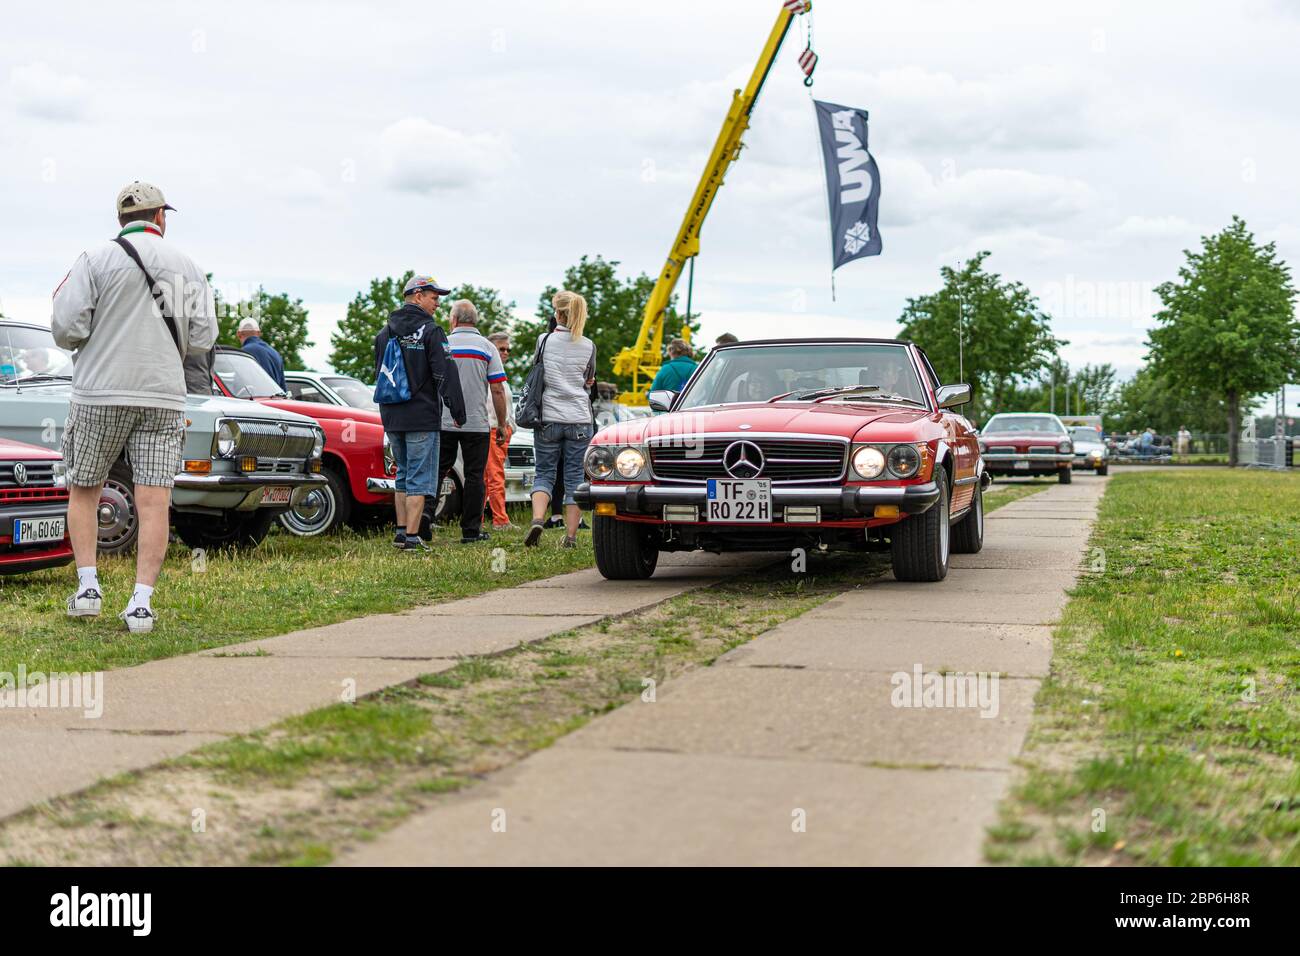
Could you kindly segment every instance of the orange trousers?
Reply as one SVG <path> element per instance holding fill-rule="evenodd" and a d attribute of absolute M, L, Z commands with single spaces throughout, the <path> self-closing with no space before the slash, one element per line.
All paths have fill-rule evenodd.
<path fill-rule="evenodd" d="M 492 429 L 489 436 L 489 455 L 485 470 L 486 505 L 494 526 L 509 524 L 509 518 L 506 510 L 504 470 L 511 431 L 507 431 L 507 441 L 500 445 L 496 445 L 496 429 Z"/>

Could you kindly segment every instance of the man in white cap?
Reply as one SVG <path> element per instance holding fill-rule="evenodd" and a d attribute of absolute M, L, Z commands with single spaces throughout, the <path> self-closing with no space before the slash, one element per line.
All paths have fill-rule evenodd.
<path fill-rule="evenodd" d="M 249 317 L 242 320 L 237 328 L 237 335 L 241 343 L 242 350 L 252 355 L 258 363 L 279 386 L 282 391 L 287 392 L 282 358 L 276 349 L 262 339 L 260 325 L 256 318 Z"/>
<path fill-rule="evenodd" d="M 186 391 L 183 358 L 208 352 L 216 342 L 217 326 L 213 297 L 203 270 L 177 248 L 163 241 L 170 207 L 157 187 L 137 181 L 120 190 L 116 206 L 121 231 L 116 239 L 82 253 L 54 293 L 51 326 L 57 345 L 75 352 L 71 402 L 62 444 L 70 495 L 68 525 L 78 572 L 78 587 L 65 608 L 70 617 L 94 617 L 101 612 L 102 596 L 96 568 L 99 499 L 108 473 L 124 452 L 132 472 L 139 523 L 136 587 L 121 617 L 132 633 L 151 631 L 155 618 L 150 601 L 167 546 L 171 489 L 180 466 L 185 426 Z"/>

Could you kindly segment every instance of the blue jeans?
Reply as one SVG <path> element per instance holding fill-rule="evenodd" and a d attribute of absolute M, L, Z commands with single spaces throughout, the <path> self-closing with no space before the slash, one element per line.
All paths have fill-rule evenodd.
<path fill-rule="evenodd" d="M 571 505 L 576 504 L 573 494 L 584 479 L 582 463 L 584 454 L 593 435 L 592 423 L 543 423 L 534 433 L 535 477 L 532 492 L 542 491 L 551 497 L 559 468 L 563 466 L 564 504 Z"/>
<path fill-rule="evenodd" d="M 395 487 L 397 492 L 415 496 L 430 496 L 436 498 L 438 494 L 438 468 L 440 444 L 440 432 L 389 432 L 388 436 L 397 466 Z"/>

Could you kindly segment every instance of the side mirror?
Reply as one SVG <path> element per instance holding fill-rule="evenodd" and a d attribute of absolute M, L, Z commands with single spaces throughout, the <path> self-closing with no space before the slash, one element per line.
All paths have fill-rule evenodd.
<path fill-rule="evenodd" d="M 970 384 L 941 385 L 935 394 L 939 408 L 951 408 L 966 404 L 971 401 L 972 391 Z"/>
<path fill-rule="evenodd" d="M 656 412 L 668 412 L 679 393 L 670 390 L 662 389 L 649 392 L 647 397 L 648 403 L 651 409 Z"/>

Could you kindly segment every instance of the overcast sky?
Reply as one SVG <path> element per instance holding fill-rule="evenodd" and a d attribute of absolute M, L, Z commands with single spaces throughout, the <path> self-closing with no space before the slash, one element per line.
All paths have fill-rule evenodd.
<path fill-rule="evenodd" d="M 324 367 L 329 333 L 349 300 L 371 277 L 421 269 L 446 282 L 496 286 L 530 313 L 541 289 L 586 252 L 620 260 L 627 271 L 658 272 L 734 89 L 746 80 L 780 0 L 686 4 L 633 2 L 157 3 L 111 3 L 10 5 L 0 38 L 0 206 L 5 237 L 0 265 L 0 309 L 12 317 L 47 321 L 49 294 L 82 248 L 115 235 L 112 201 L 121 185 L 138 178 L 160 184 L 175 207 L 168 234 L 227 289 L 286 291 L 310 304 L 316 366 Z M 1174 276 L 1184 249 L 1237 213 L 1293 263 L 1300 261 L 1300 194 L 1293 175 L 1300 142 L 1294 97 L 1300 82 L 1300 4 L 1276 0 L 1226 2 L 913 2 L 886 4 L 816 0 L 817 98 L 870 110 L 870 146 L 881 168 L 883 255 L 841 268 L 831 301 L 827 219 L 814 116 L 797 64 L 807 17 L 796 22 L 756 109 L 746 149 L 712 208 L 696 270 L 695 302 L 708 340 L 727 329 L 746 337 L 785 332 L 892 335 L 905 298 L 936 289 L 939 267 L 988 248 L 991 269 L 1026 283 L 1050 312 L 1070 363 L 1110 361 L 1127 375 L 1140 365 L 1157 283 Z"/>

